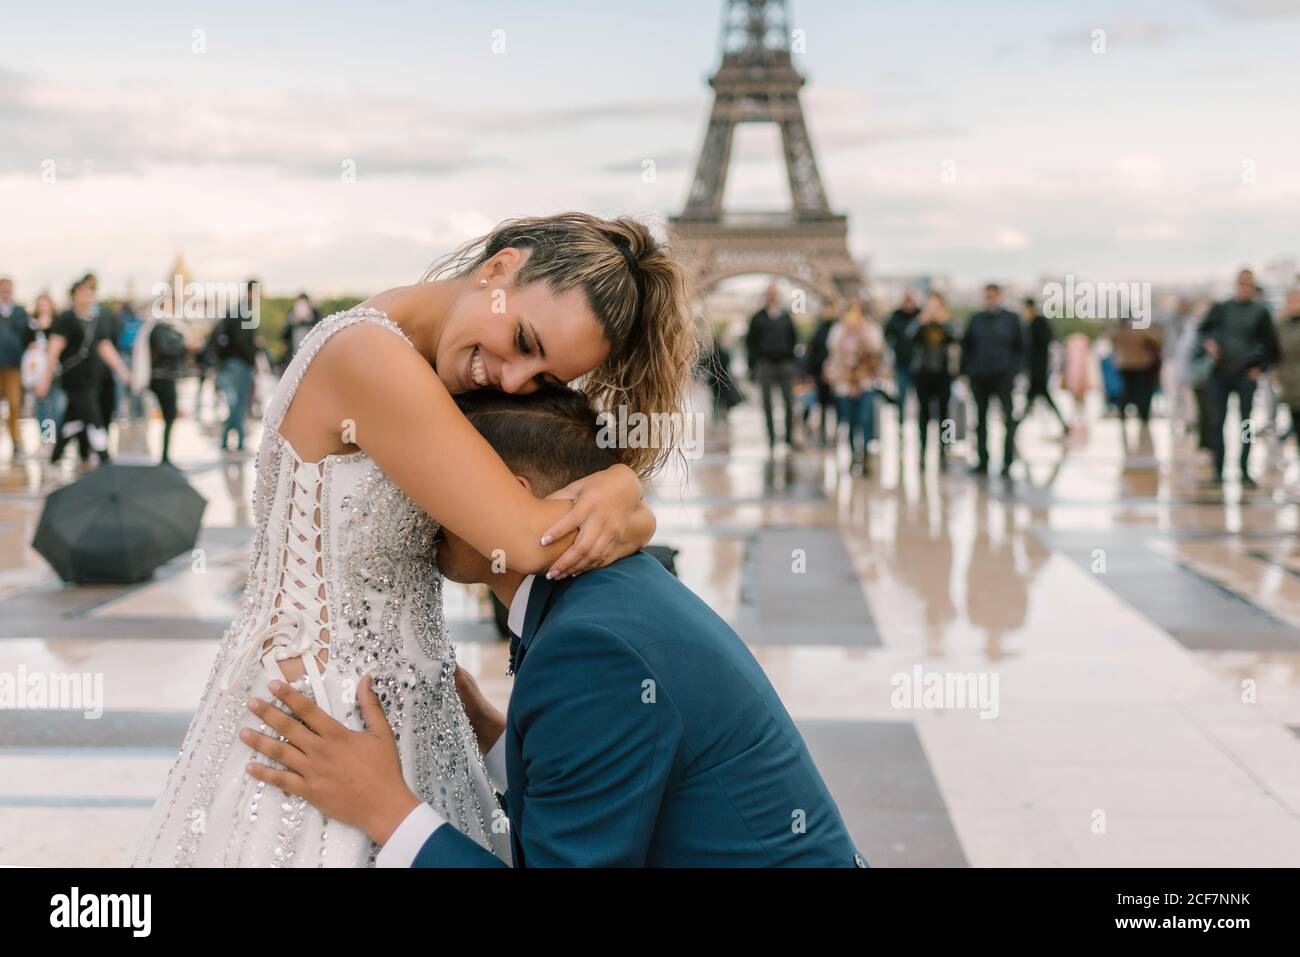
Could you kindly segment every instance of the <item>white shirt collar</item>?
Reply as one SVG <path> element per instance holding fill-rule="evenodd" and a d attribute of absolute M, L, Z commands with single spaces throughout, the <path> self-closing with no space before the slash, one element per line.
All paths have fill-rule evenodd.
<path fill-rule="evenodd" d="M 535 575 L 530 574 L 521 582 L 513 598 L 509 608 L 507 624 L 509 631 L 518 637 L 522 636 L 529 598 Z"/>

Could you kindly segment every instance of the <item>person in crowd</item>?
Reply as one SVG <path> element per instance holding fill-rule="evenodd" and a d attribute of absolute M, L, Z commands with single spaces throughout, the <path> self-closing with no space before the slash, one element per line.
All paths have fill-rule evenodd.
<path fill-rule="evenodd" d="M 219 320 L 210 337 L 209 344 L 217 364 L 219 384 L 228 404 L 228 416 L 221 430 L 220 449 L 228 452 L 230 433 L 235 433 L 237 451 L 245 450 L 245 422 L 248 412 L 258 351 L 262 346 L 251 321 L 245 319 L 243 315 L 252 315 L 258 290 L 256 280 L 245 284 L 247 299 L 236 311 L 228 313 Z"/>
<path fill-rule="evenodd" d="M 1162 331 L 1148 321 L 1140 322 L 1126 316 L 1112 334 L 1113 351 L 1116 367 L 1122 380 L 1122 392 L 1118 407 L 1121 424 L 1125 421 L 1130 405 L 1136 410 L 1140 422 L 1144 425 L 1149 423 L 1152 399 L 1159 377 L 1162 354 Z"/>
<path fill-rule="evenodd" d="M 42 441 L 54 441 L 66 404 L 66 393 L 56 384 L 52 384 L 45 395 L 36 394 L 50 366 L 49 342 L 56 316 L 54 300 L 43 291 L 36 299 L 24 333 L 24 350 L 22 362 L 23 387 L 34 396 L 33 413 Z"/>
<path fill-rule="evenodd" d="M 1025 346 L 1021 320 L 1001 304 L 1001 287 L 990 282 L 984 288 L 984 308 L 971 316 L 961 339 L 961 371 L 968 379 L 977 414 L 977 462 L 972 468 L 973 474 L 986 475 L 989 469 L 988 440 L 988 413 L 990 401 L 996 399 L 1000 407 L 1004 431 L 1002 475 L 1009 476 L 1014 457 L 1015 419 L 1012 400 L 1013 381 L 1023 366 Z"/>
<path fill-rule="evenodd" d="M 75 283 L 70 290 L 71 308 L 58 316 L 52 325 L 49 340 L 49 364 L 36 392 L 38 397 L 49 393 L 57 368 L 60 384 L 67 397 L 67 405 L 50 460 L 58 464 L 69 441 L 76 438 L 81 465 L 88 465 L 91 451 L 95 452 L 101 465 L 109 461 L 109 438 L 103 415 L 104 407 L 101 396 L 103 378 L 111 369 L 128 382 L 129 376 L 108 332 L 108 326 L 93 314 L 95 287 L 83 278 Z"/>
<path fill-rule="evenodd" d="M 891 314 L 885 324 L 884 334 L 893 363 L 895 381 L 900 443 L 903 437 L 903 428 L 908 395 L 912 384 L 912 328 L 921 311 L 913 293 L 910 289 L 905 291 L 901 304 Z"/>
<path fill-rule="evenodd" d="M 1263 400 L 1264 409 L 1261 417 L 1263 421 L 1256 433 L 1265 436 L 1277 436 L 1279 431 L 1278 421 L 1283 403 L 1277 390 L 1274 377 L 1270 375 L 1263 375 L 1258 382 L 1258 390 Z"/>
<path fill-rule="evenodd" d="M 1062 379 L 1066 391 L 1071 397 L 1074 422 L 1073 428 L 1079 428 L 1086 423 L 1086 398 L 1092 378 L 1093 361 L 1091 340 L 1084 332 L 1074 332 L 1064 338 L 1064 366 Z"/>
<path fill-rule="evenodd" d="M 730 410 L 745 398 L 731 373 L 731 354 L 722 341 L 726 326 L 720 324 L 713 332 L 711 348 L 702 353 L 699 363 L 699 374 L 710 391 L 712 399 L 712 415 L 715 422 L 721 424 L 727 421 Z"/>
<path fill-rule="evenodd" d="M 122 299 L 117 314 L 121 329 L 120 336 L 116 344 L 119 353 L 127 364 L 128 369 L 132 369 L 133 359 L 135 352 L 134 346 L 143 324 L 129 299 Z M 137 421 L 143 418 L 143 391 L 132 391 L 128 403 L 128 412 L 130 420 Z M 119 392 L 119 406 L 121 396 Z"/>
<path fill-rule="evenodd" d="M 815 391 L 818 419 L 817 433 L 819 446 L 824 448 L 827 444 L 827 418 L 835 410 L 836 397 L 825 375 L 825 369 L 829 354 L 828 339 L 839 318 L 835 301 L 828 298 L 823 301 L 820 314 L 805 356 L 805 369 Z M 838 429 L 838 419 L 835 426 L 829 434 L 834 437 Z"/>
<path fill-rule="evenodd" d="M 196 381 L 193 415 L 196 423 L 202 424 L 206 422 L 204 402 L 205 392 L 210 381 L 214 383 L 214 391 L 218 367 L 218 363 L 214 353 L 214 346 L 210 336 L 195 353 Z"/>
<path fill-rule="evenodd" d="M 1123 380 L 1118 367 L 1112 340 L 1108 336 L 1100 335 L 1093 342 L 1093 347 L 1098 357 L 1097 361 L 1099 370 L 1106 415 L 1118 415 L 1123 393 Z"/>
<path fill-rule="evenodd" d="M 1290 414 L 1290 434 L 1300 446 L 1300 284 L 1296 284 L 1288 291 L 1283 314 L 1277 326 L 1280 356 L 1276 373 L 1281 400 L 1288 407 Z"/>
<path fill-rule="evenodd" d="M 855 300 L 829 334 L 825 374 L 837 399 L 838 412 L 837 421 L 847 425 L 850 454 L 850 471 L 859 471 L 864 476 L 870 474 L 868 446 L 874 436 L 875 426 L 875 410 L 874 403 L 877 381 L 884 360 L 885 342 L 879 323 L 868 314 L 866 306 L 859 300 Z"/>
<path fill-rule="evenodd" d="M 1211 359 L 1213 367 L 1206 386 L 1209 421 L 1209 437 L 1214 463 L 1216 484 L 1224 479 L 1225 451 L 1224 429 L 1229 401 L 1234 394 L 1237 398 L 1241 428 L 1240 467 L 1242 484 L 1249 487 L 1256 485 L 1248 470 L 1248 462 L 1252 444 L 1250 432 L 1245 426 L 1250 420 L 1256 385 L 1261 374 L 1277 361 L 1279 351 L 1276 330 L 1269 310 L 1259 299 L 1254 274 L 1250 269 L 1241 269 L 1237 276 L 1235 297 L 1214 304 L 1200 324 L 1199 331 L 1201 348 Z"/>
<path fill-rule="evenodd" d="M 1208 309 L 1208 304 L 1202 304 L 1199 314 L 1189 325 L 1182 354 L 1186 377 L 1192 390 L 1195 408 L 1197 440 L 1198 449 L 1212 458 L 1212 443 L 1210 435 L 1211 418 L 1209 400 L 1209 381 L 1213 367 L 1213 359 L 1201 350 L 1200 323 Z"/>
<path fill-rule="evenodd" d="M 1092 349 L 1097 353 L 1097 368 L 1101 373 L 1101 398 L 1105 405 L 1105 415 L 1119 415 L 1119 402 L 1125 395 L 1125 382 L 1119 373 L 1119 368 L 1115 361 L 1115 352 L 1114 343 L 1103 334 L 1092 341 Z"/>
<path fill-rule="evenodd" d="M 121 400 L 128 377 L 123 377 L 110 366 L 100 365 L 98 398 L 101 408 L 101 420 L 109 441 L 111 441 L 111 428 L 119 412 Z M 120 357 L 119 345 L 124 329 L 121 319 L 112 309 L 100 301 L 97 276 L 89 271 L 83 278 L 92 300 L 91 313 L 98 325 L 102 334 L 113 345 L 115 353 Z"/>
<path fill-rule="evenodd" d="M 143 324 L 134 342 L 132 360 L 130 368 L 134 392 L 141 393 L 146 386 L 157 399 L 164 422 L 160 463 L 170 464 L 170 444 L 172 431 L 177 415 L 177 380 L 182 377 L 189 352 L 183 333 L 165 319 L 160 318 Z"/>
<path fill-rule="evenodd" d="M 1193 402 L 1193 383 L 1189 364 L 1196 341 L 1196 323 L 1193 313 L 1193 303 L 1189 298 L 1180 296 L 1164 324 L 1162 335 L 1165 351 L 1170 358 L 1162 364 L 1162 377 L 1161 386 L 1168 399 L 1171 423 L 1180 434 L 1189 434 L 1192 430 L 1196 412 Z"/>
<path fill-rule="evenodd" d="M 0 396 L 6 407 L 6 421 L 11 442 L 13 461 L 20 461 L 24 454 L 20 426 L 24 395 L 21 374 L 24 336 L 29 317 L 23 307 L 14 301 L 13 294 L 14 288 L 12 278 L 0 276 Z"/>
<path fill-rule="evenodd" d="M 949 414 L 953 381 L 951 367 L 952 350 L 957 340 L 943 294 L 933 290 L 927 296 L 918 318 L 909 332 L 910 346 L 911 375 L 918 402 L 919 468 L 924 475 L 927 461 L 926 455 L 931 421 L 936 423 L 939 436 L 938 463 L 941 472 L 947 468 L 947 443 L 943 425 Z"/>
<path fill-rule="evenodd" d="M 283 331 L 284 350 L 282 358 L 282 368 L 287 368 L 309 332 L 319 322 L 320 318 L 307 292 L 301 292 L 294 301 L 287 316 Z"/>
<path fill-rule="evenodd" d="M 1025 298 L 1022 308 L 1022 317 L 1025 323 L 1027 352 L 1028 387 L 1023 417 L 1027 418 L 1032 411 L 1036 402 L 1043 401 L 1058 420 L 1064 433 L 1068 435 L 1070 426 L 1054 401 L 1050 393 L 1051 349 L 1055 334 L 1050 320 L 1040 312 L 1034 298 Z"/>
<path fill-rule="evenodd" d="M 793 451 L 799 447 L 794 435 L 794 399 L 793 388 L 798 369 L 796 351 L 798 342 L 796 329 L 789 311 L 779 306 L 779 290 L 775 282 L 767 287 L 763 307 L 751 316 L 745 340 L 750 374 L 761 390 L 768 440 L 769 450 L 775 449 L 776 437 L 773 409 L 773 390 L 780 388 L 784 410 L 784 440 Z"/>

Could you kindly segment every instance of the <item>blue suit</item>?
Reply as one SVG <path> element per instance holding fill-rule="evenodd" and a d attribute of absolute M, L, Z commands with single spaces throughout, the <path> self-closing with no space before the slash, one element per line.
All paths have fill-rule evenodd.
<path fill-rule="evenodd" d="M 644 551 L 574 579 L 533 582 L 522 635 L 512 649 L 516 677 L 507 713 L 505 752 L 509 788 L 506 797 L 515 866 L 865 866 L 802 739 L 762 669 L 734 630 Z M 502 862 L 451 826 L 442 826 L 424 843 L 413 866 L 495 866 Z"/>

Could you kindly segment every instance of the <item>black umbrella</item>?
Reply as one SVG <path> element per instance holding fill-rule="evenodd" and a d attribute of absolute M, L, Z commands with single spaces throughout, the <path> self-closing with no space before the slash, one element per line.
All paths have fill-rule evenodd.
<path fill-rule="evenodd" d="M 109 464 L 98 468 L 47 497 L 32 545 L 65 581 L 80 583 L 133 583 L 147 579 L 158 566 L 194 547 L 207 501 L 192 488 L 178 470 L 166 465 L 142 466 Z"/>

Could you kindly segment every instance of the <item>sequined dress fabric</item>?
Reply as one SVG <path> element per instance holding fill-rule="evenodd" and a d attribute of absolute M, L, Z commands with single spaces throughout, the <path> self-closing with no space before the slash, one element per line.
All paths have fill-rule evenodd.
<path fill-rule="evenodd" d="M 441 579 L 434 562 L 436 524 L 362 452 L 305 462 L 277 430 L 311 361 L 334 334 L 359 322 L 374 323 L 409 342 L 399 327 L 378 310 L 356 308 L 326 318 L 306 337 L 271 399 L 257 456 L 254 498 L 255 535 L 241 611 L 223 637 L 208 682 L 177 759 L 130 859 L 133 866 L 299 867 L 372 865 L 377 849 L 362 831 L 326 818 L 312 806 L 246 775 L 244 765 L 254 759 L 270 763 L 237 740 L 241 728 L 270 729 L 243 706 L 250 695 L 271 701 L 267 682 L 281 675 L 275 656 L 301 656 L 307 673 L 294 684 L 352 730 L 364 727 L 354 698 L 361 676 L 370 674 L 397 741 L 407 785 L 456 828 L 509 862 L 508 833 L 453 680 L 454 656 L 443 618 Z"/>

